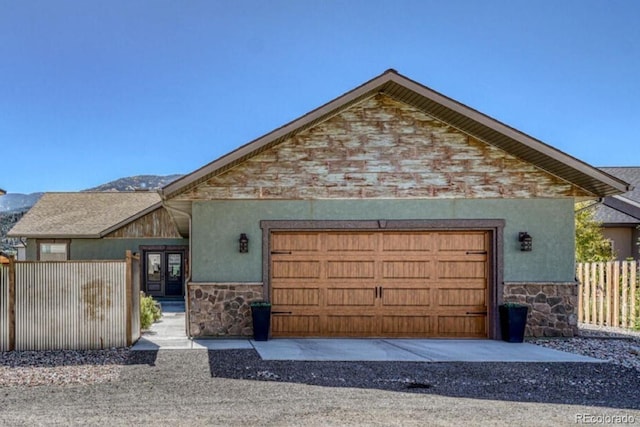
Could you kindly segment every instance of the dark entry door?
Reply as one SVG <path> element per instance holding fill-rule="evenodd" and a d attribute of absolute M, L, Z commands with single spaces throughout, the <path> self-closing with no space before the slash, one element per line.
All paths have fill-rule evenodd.
<path fill-rule="evenodd" d="M 185 271 L 187 250 L 183 247 L 153 246 L 141 247 L 144 262 L 143 273 L 144 290 L 146 294 L 156 297 L 175 296 L 184 296 L 184 282 L 186 275 Z"/>
<path fill-rule="evenodd" d="M 165 296 L 180 296 L 183 294 L 182 290 L 184 277 L 183 270 L 183 252 L 167 252 L 165 262 L 166 267 L 165 282 Z"/>
<path fill-rule="evenodd" d="M 164 261 L 163 252 L 153 252 L 147 252 L 145 260 L 146 264 L 145 278 L 147 294 L 154 296 L 164 296 Z"/>

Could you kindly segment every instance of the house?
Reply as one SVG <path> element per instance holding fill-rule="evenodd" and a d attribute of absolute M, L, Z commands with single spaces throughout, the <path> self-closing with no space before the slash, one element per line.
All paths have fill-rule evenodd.
<path fill-rule="evenodd" d="M 6 191 L 0 188 L 0 196 L 5 195 L 6 193 Z"/>
<path fill-rule="evenodd" d="M 45 193 L 39 200 L 9 232 L 8 236 L 26 239 L 25 258 L 31 260 L 63 261 L 70 260 L 123 260 L 127 250 L 141 254 L 142 289 L 149 294 L 160 297 L 184 295 L 184 279 L 187 266 L 188 240 L 181 237 L 168 213 L 162 205 L 158 192 L 79 192 L 75 193 Z"/>
<path fill-rule="evenodd" d="M 530 305 L 527 335 L 570 336 L 576 331 L 577 289 L 574 258 L 574 202 L 622 194 L 631 188 L 624 180 L 616 178 L 498 121 L 407 78 L 392 69 L 299 118 L 239 148 L 162 188 L 161 196 L 181 235 L 189 238 L 190 274 L 187 280 L 188 332 L 193 337 L 250 335 L 250 301 L 266 299 L 272 302 L 272 336 L 277 337 L 434 337 L 500 338 L 497 306 L 504 301 L 518 301 Z"/>
<path fill-rule="evenodd" d="M 639 246 L 640 232 L 638 228 L 640 224 L 640 167 L 601 167 L 600 170 L 632 184 L 635 188 L 623 194 L 605 197 L 600 204 L 595 205 L 594 219 L 602 223 L 604 236 L 611 242 L 612 250 L 618 260 L 624 260 L 632 258 L 636 260 L 640 260 Z"/>

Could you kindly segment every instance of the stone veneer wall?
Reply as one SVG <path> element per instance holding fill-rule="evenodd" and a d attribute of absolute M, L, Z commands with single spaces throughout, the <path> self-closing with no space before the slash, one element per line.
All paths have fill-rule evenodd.
<path fill-rule="evenodd" d="M 251 336 L 253 332 L 250 302 L 263 299 L 263 283 L 190 283 L 188 287 L 189 297 L 189 328 L 190 336 L 197 337 L 242 336 Z"/>
<path fill-rule="evenodd" d="M 578 282 L 548 283 L 518 283 L 504 283 L 503 301 L 527 304 L 529 310 L 525 335 L 536 337 L 571 337 L 577 334 Z"/>

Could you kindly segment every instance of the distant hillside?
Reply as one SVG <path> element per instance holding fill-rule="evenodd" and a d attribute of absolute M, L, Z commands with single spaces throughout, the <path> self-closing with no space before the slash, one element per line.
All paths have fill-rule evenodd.
<path fill-rule="evenodd" d="M 14 193 L 9 193 L 3 196 L 0 196 L 0 212 L 21 210 L 29 208 L 35 204 L 43 194 L 41 191 L 37 193 L 26 194 Z"/>
<path fill-rule="evenodd" d="M 45 193 L 40 192 L 31 194 L 9 193 L 0 197 L 0 251 L 14 252 L 14 246 L 19 243 L 18 239 L 10 239 L 5 237 L 7 233 L 19 220 L 38 200 Z M 82 191 L 132 191 L 138 189 L 156 190 L 181 177 L 183 175 L 175 174 L 166 176 L 150 175 L 142 175 L 122 178 L 93 188 Z"/>
<path fill-rule="evenodd" d="M 159 189 L 182 176 L 183 175 L 178 174 L 163 176 L 151 175 L 141 175 L 123 178 L 92 188 L 82 191 L 132 191 L 138 189 Z"/>

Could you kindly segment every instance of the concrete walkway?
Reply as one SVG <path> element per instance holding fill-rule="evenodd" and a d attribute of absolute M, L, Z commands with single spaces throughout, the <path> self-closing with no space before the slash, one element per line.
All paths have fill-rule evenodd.
<path fill-rule="evenodd" d="M 132 347 L 132 351 L 179 350 L 190 349 L 199 350 L 255 349 L 263 360 L 330 361 L 404 361 L 427 362 L 604 362 L 602 360 L 555 350 L 527 343 L 518 344 L 492 340 L 404 339 L 274 339 L 264 342 L 245 339 L 187 339 L 185 331 L 185 316 L 183 303 L 163 303 L 163 316 L 160 322 L 154 324 L 150 331 L 144 333 L 138 342 Z"/>

